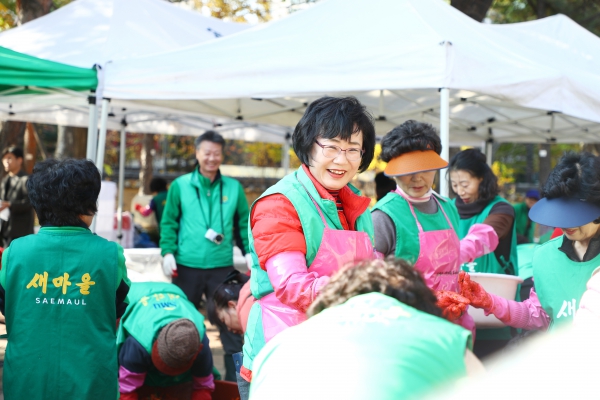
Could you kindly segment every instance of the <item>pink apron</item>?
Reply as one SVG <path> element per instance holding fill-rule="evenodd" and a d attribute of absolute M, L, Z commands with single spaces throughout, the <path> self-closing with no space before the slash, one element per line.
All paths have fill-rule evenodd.
<path fill-rule="evenodd" d="M 374 249 L 368 234 L 364 232 L 332 229 L 328 227 L 324 215 L 315 200 L 309 194 L 322 219 L 324 230 L 321 243 L 313 261 L 306 271 L 315 273 L 319 276 L 331 276 L 347 263 L 376 258 Z M 299 324 L 307 319 L 305 313 L 282 303 L 277 298 L 274 292 L 258 300 L 262 313 L 262 322 L 265 342 L 269 341 L 276 335 L 287 328 Z"/>
<path fill-rule="evenodd" d="M 419 233 L 419 240 L 420 250 L 418 258 L 414 265 L 415 269 L 420 272 L 426 283 L 433 290 L 446 290 L 458 292 L 458 274 L 460 270 L 459 253 L 460 255 L 460 241 L 447 215 L 434 194 L 432 196 L 443 214 L 448 224 L 448 229 L 437 230 L 433 231 L 424 231 L 415 213 L 412 203 L 408 200 L 404 194 L 397 190 L 395 192 L 404 198 L 407 202 L 417 225 Z M 466 312 L 456 323 L 470 330 L 474 331 L 474 322 Z"/>

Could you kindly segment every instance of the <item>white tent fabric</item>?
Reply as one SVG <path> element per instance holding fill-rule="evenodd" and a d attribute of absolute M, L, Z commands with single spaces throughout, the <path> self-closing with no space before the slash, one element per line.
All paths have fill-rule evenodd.
<path fill-rule="evenodd" d="M 600 122 L 600 107 L 567 107 L 569 99 L 600 95 L 593 87 L 586 92 L 572 82 L 577 80 L 576 74 L 555 66 L 533 52 L 529 48 L 501 32 L 488 29 L 440 0 L 324 0 L 311 8 L 288 17 L 223 39 L 166 53 L 117 61 L 107 65 L 105 93 L 112 98 L 140 101 L 145 104 L 213 114 L 258 122 L 294 126 L 309 102 L 323 95 L 354 94 L 379 118 L 377 134 L 383 134 L 392 127 L 409 118 L 437 121 L 439 112 L 439 88 L 450 88 L 450 129 L 452 142 L 480 142 L 489 138 L 491 128 L 494 140 L 545 142 L 555 137 L 560 141 L 597 141 L 599 129 L 588 121 Z M 546 111 L 564 112 L 569 117 L 557 118 Z"/>
<path fill-rule="evenodd" d="M 0 45 L 33 56 L 85 68 L 89 68 L 96 64 L 104 65 L 108 61 L 173 50 L 207 41 L 214 38 L 232 34 L 246 29 L 248 25 L 231 23 L 214 18 L 206 17 L 197 12 L 189 11 L 162 0 L 77 0 L 47 15 L 0 34 Z"/>

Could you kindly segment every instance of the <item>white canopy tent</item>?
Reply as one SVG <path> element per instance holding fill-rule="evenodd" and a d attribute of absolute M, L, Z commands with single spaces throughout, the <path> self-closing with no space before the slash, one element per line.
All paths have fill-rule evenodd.
<path fill-rule="evenodd" d="M 448 150 L 450 132 L 454 143 L 479 143 L 492 137 L 496 140 L 531 142 L 562 141 L 597 141 L 600 136 L 600 121 L 600 76 L 588 74 L 589 86 L 572 85 L 577 73 L 556 67 L 546 59 L 510 37 L 476 22 L 440 0 L 325 0 L 306 10 L 277 21 L 219 40 L 166 53 L 113 62 L 107 66 L 105 93 L 110 98 L 132 100 L 148 105 L 209 113 L 245 120 L 289 126 L 295 125 L 309 102 L 323 95 L 355 94 L 378 118 L 377 129 L 380 135 L 410 117 L 439 124 L 444 150 Z M 570 107 L 564 100 L 587 98 L 592 99 L 590 107 Z M 569 115 L 555 119 L 556 113 Z"/>

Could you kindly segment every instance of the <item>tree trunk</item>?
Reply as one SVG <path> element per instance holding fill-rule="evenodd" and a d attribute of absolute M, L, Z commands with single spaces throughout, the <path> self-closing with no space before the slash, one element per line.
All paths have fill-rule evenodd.
<path fill-rule="evenodd" d="M 494 0 L 451 0 L 450 4 L 454 7 L 475 20 L 479 22 L 482 22 L 486 15 Z"/>
<path fill-rule="evenodd" d="M 544 144 L 540 144 L 539 173 L 539 177 L 540 187 L 543 187 L 550 173 L 552 168 L 551 163 L 551 144 L 546 143 Z"/>
<path fill-rule="evenodd" d="M 58 126 L 57 146 L 55 152 L 55 158 L 60 159 L 71 158 L 82 159 L 86 158 L 87 128 L 72 127 Z"/>
<path fill-rule="evenodd" d="M 152 178 L 153 172 L 153 151 L 155 147 L 155 136 L 152 134 L 144 134 L 142 141 L 142 146 L 140 156 L 140 168 L 139 177 L 140 185 L 139 194 L 145 194 L 143 195 L 151 194 L 150 189 L 150 182 Z"/>
<path fill-rule="evenodd" d="M 23 24 L 40 17 L 50 13 L 53 4 L 52 0 L 17 0 L 17 11 L 19 18 L 19 24 Z"/>

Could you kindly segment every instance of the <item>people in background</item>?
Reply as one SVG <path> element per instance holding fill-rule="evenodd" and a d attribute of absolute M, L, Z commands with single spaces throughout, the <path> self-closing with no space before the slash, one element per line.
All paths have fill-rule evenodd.
<path fill-rule="evenodd" d="M 215 289 L 233 270 L 233 247 L 235 242 L 245 255 L 249 251 L 248 236 L 248 205 L 242 185 L 237 180 L 221 175 L 219 168 L 222 162 L 225 142 L 221 135 L 213 131 L 207 131 L 196 139 L 196 158 L 199 166 L 192 172 L 182 176 L 173 181 L 168 192 L 166 205 L 161 219 L 160 242 L 161 252 L 164 258 L 163 269 L 167 276 L 173 275 L 173 283 L 180 287 L 192 303 L 199 306 L 203 294 L 209 304 Z M 226 369 L 225 380 L 235 381 L 235 366 L 231 355 L 242 351 L 242 336 L 221 328 L 220 337 L 225 353 L 224 357 Z"/>
<path fill-rule="evenodd" d="M 464 238 L 474 224 L 482 223 L 491 226 L 497 234 L 499 241 L 495 251 L 477 258 L 473 261 L 463 265 L 463 269 L 475 272 L 518 275 L 518 261 L 516 245 L 515 214 L 512 205 L 500 196 L 497 178 L 487 164 L 485 155 L 477 149 L 470 149 L 459 152 L 451 160 L 449 166 L 449 175 L 451 188 L 457 196 L 454 201 L 460 215 L 459 228 L 459 238 Z M 497 329 L 477 329 L 474 351 L 477 356 L 482 358 L 504 347 L 512 337 L 509 327 Z"/>
<path fill-rule="evenodd" d="M 3 247 L 8 247 L 13 240 L 33 233 L 34 218 L 33 209 L 28 196 L 26 184 L 27 180 L 27 176 L 22 169 L 23 165 L 23 150 L 17 147 L 12 146 L 5 149 L 2 154 L 2 162 L 4 169 L 7 174 L 0 182 L 0 234 Z"/>

